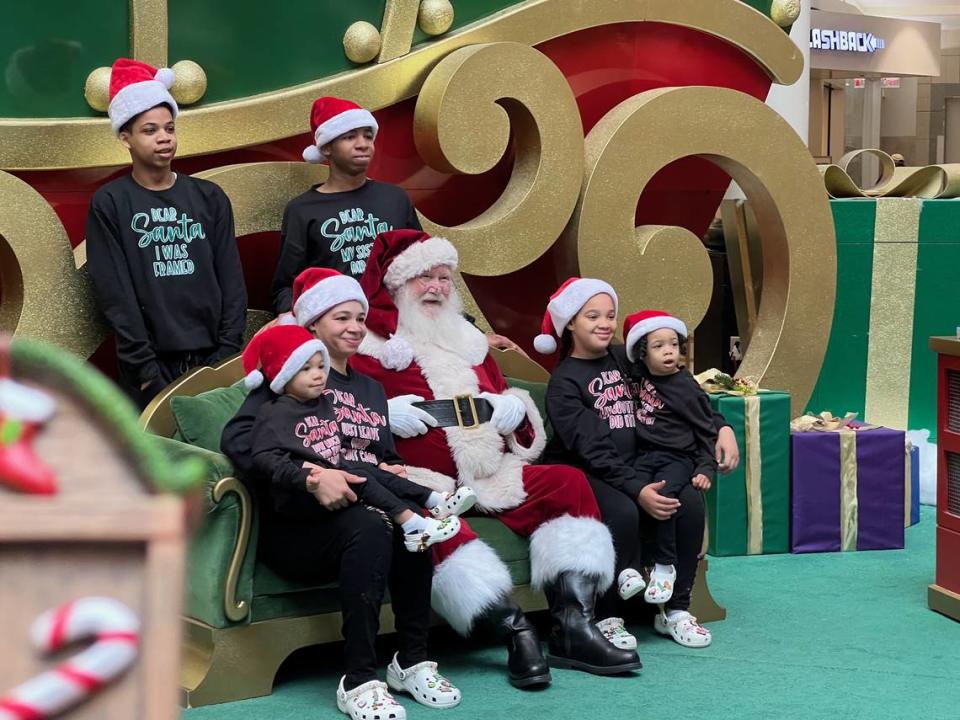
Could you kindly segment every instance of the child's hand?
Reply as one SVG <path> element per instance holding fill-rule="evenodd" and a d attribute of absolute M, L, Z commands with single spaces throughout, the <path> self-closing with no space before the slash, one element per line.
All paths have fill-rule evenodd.
<path fill-rule="evenodd" d="M 381 462 L 378 467 L 384 471 L 392 473 L 401 477 L 407 477 L 407 472 L 405 466 L 397 464 L 395 465 L 390 465 L 385 462 Z"/>
<path fill-rule="evenodd" d="M 705 491 L 710 489 L 712 485 L 711 481 L 708 477 L 703 474 L 698 474 L 693 477 L 691 481 L 693 486 L 698 489 Z"/>

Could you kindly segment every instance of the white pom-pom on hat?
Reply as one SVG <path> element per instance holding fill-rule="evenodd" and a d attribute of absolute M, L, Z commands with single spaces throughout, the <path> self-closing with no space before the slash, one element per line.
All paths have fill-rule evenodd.
<path fill-rule="evenodd" d="M 302 156 L 305 161 L 312 164 L 318 164 L 323 162 L 325 158 L 316 145 L 310 145 L 303 149 Z"/>
<path fill-rule="evenodd" d="M 154 77 L 154 79 L 161 83 L 166 88 L 169 90 L 173 85 L 175 81 L 175 73 L 171 68 L 166 67 L 158 69 Z"/>
<path fill-rule="evenodd" d="M 385 368 L 397 371 L 405 370 L 413 362 L 413 348 L 407 341 L 396 335 L 394 335 L 384 343 L 383 352 L 381 362 Z"/>
<path fill-rule="evenodd" d="M 545 355 L 555 353 L 558 347 L 556 340 L 552 335 L 544 334 L 540 334 L 535 337 L 533 343 L 534 348 L 537 352 Z"/>
<path fill-rule="evenodd" d="M 244 385 L 248 390 L 252 390 L 262 385 L 264 380 L 264 377 L 261 371 L 258 369 L 252 371 L 245 376 L 244 381 Z"/>

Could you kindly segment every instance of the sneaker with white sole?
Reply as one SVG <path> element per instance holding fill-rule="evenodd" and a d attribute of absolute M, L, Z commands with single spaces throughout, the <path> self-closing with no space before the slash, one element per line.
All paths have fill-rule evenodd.
<path fill-rule="evenodd" d="M 636 650 L 637 646 L 636 638 L 626 630 L 623 619 L 618 617 L 610 617 L 596 623 L 596 626 L 613 645 L 618 648 L 624 650 Z"/>
<path fill-rule="evenodd" d="M 618 579 L 618 594 L 624 600 L 630 599 L 645 589 L 646 584 L 640 572 L 633 568 L 626 568 L 620 572 Z"/>
<path fill-rule="evenodd" d="M 344 689 L 345 675 L 340 682 L 337 693 L 337 706 L 340 711 L 354 720 L 406 720 L 406 711 L 391 695 L 386 684 L 378 680 L 368 681 L 348 691 Z"/>
<path fill-rule="evenodd" d="M 449 516 L 440 520 L 430 517 L 424 518 L 426 525 L 424 529 L 404 534 L 404 543 L 407 550 L 413 552 L 424 552 L 432 545 L 449 539 L 458 534 L 461 526 L 458 516 Z"/>
<path fill-rule="evenodd" d="M 399 666 L 396 653 L 387 669 L 387 684 L 393 691 L 408 693 L 419 703 L 428 707 L 444 709 L 456 707 L 461 701 L 461 692 L 437 671 L 437 662 L 425 661 L 404 669 Z"/>
<path fill-rule="evenodd" d="M 657 633 L 670 637 L 681 646 L 693 648 L 703 648 L 711 645 L 712 637 L 710 631 L 699 624 L 696 618 L 686 611 L 673 612 L 669 617 L 662 611 L 654 617 L 654 628 Z"/>
<path fill-rule="evenodd" d="M 674 565 L 669 565 L 669 572 L 658 572 L 655 567 L 650 573 L 649 580 L 644 595 L 644 599 L 647 603 L 654 604 L 663 604 L 670 600 L 672 596 L 676 579 L 676 571 Z"/>
<path fill-rule="evenodd" d="M 477 501 L 477 497 L 474 490 L 467 486 L 461 486 L 456 491 L 445 494 L 443 502 L 435 507 L 430 509 L 430 513 L 436 518 L 440 518 L 451 515 L 460 515 L 473 508 Z"/>

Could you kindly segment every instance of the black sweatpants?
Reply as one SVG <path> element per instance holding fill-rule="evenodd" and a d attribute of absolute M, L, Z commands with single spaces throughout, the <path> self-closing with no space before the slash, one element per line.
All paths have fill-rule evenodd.
<path fill-rule="evenodd" d="M 419 508 L 424 508 L 429 501 L 431 490 L 402 477 L 369 465 L 355 473 L 366 477 L 366 482 L 351 486 L 360 501 L 385 512 L 392 518 L 408 509 L 419 510 L 409 507 L 412 502 Z M 354 472 L 352 467 L 342 467 L 345 471 Z"/>
<path fill-rule="evenodd" d="M 588 476 L 596 497 L 602 518 L 612 534 L 616 554 L 615 567 L 617 576 L 626 567 L 640 568 L 654 564 L 654 549 L 658 521 L 642 510 L 636 500 L 598 479 Z M 671 600 L 666 603 L 666 609 L 688 610 L 702 546 L 705 520 L 705 503 L 701 492 L 687 482 L 676 497 L 682 505 L 672 517 L 675 528 L 677 580 Z M 610 589 L 598 602 L 597 618 L 623 615 L 622 604 L 615 581 Z"/>
<path fill-rule="evenodd" d="M 118 384 L 140 409 L 144 409 L 154 397 L 168 385 L 192 369 L 215 364 L 225 358 L 217 352 L 217 347 L 193 351 L 157 353 L 156 360 L 159 374 L 145 387 L 141 389 L 140 368 L 118 359 Z"/>
<path fill-rule="evenodd" d="M 324 517 L 314 520 L 291 519 L 275 516 L 262 524 L 259 545 L 261 557 L 277 574 L 296 580 L 338 581 L 343 622 L 345 679 L 344 686 L 348 690 L 377 678 L 376 638 L 379 628 L 379 613 L 385 590 L 389 586 L 398 640 L 398 661 L 403 668 L 426 660 L 432 576 L 431 553 L 415 553 L 404 550 L 402 533 L 378 511 L 358 503 L 346 508 L 323 513 Z"/>
<path fill-rule="evenodd" d="M 659 494 L 676 499 L 685 486 L 691 485 L 694 469 L 694 461 L 688 456 L 680 453 L 663 450 L 649 450 L 639 456 L 634 466 L 638 477 L 642 480 L 644 485 L 654 482 L 666 481 L 664 487 L 659 490 Z M 677 532 L 675 515 L 665 520 L 655 520 L 654 532 L 655 544 L 653 562 L 668 565 L 675 565 L 677 561 Z"/>

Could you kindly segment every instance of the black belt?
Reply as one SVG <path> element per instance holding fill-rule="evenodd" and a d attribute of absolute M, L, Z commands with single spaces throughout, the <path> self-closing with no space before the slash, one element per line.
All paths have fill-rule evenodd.
<path fill-rule="evenodd" d="M 476 398 L 470 395 L 461 395 L 451 399 L 437 400 L 412 403 L 414 407 L 418 407 L 428 413 L 438 421 L 438 427 L 460 427 L 466 429 L 475 429 L 481 424 L 489 421 L 493 414 L 493 408 L 489 401 L 483 398 Z"/>

